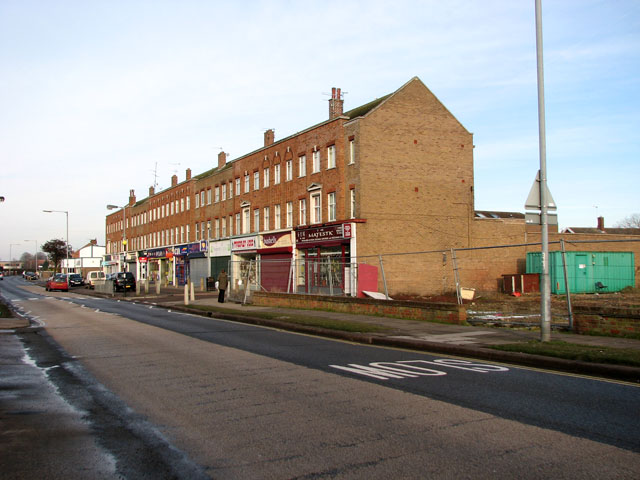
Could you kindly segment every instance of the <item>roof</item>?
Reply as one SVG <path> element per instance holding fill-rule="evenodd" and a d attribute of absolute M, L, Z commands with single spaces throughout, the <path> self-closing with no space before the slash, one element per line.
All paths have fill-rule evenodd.
<path fill-rule="evenodd" d="M 581 227 L 567 227 L 561 233 L 578 234 L 601 234 L 624 235 L 640 235 L 640 228 L 606 228 L 602 230 L 597 228 Z"/>
<path fill-rule="evenodd" d="M 355 108 L 344 113 L 343 112 L 343 116 L 349 117 L 349 119 L 355 119 L 353 118 L 364 116 L 391 96 L 393 94 L 388 94 L 384 96 L 374 100 L 368 103 Z"/>
<path fill-rule="evenodd" d="M 489 211 L 483 211 L 475 210 L 475 218 L 496 219 L 524 219 L 525 215 L 521 213 L 517 212 L 511 212 Z"/>

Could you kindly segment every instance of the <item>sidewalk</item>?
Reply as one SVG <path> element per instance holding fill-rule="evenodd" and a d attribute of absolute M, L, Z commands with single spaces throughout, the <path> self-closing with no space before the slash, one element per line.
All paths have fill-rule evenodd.
<path fill-rule="evenodd" d="M 494 350 L 488 347 L 493 345 L 510 344 L 540 339 L 539 329 L 468 326 L 423 322 L 384 317 L 311 310 L 302 310 L 245 305 L 233 302 L 217 303 L 217 292 L 195 292 L 195 300 L 185 305 L 183 288 L 165 287 L 158 296 L 153 289 L 148 294 L 118 293 L 114 298 L 153 304 L 202 315 L 284 329 L 304 333 L 336 338 L 359 343 L 418 350 L 444 354 L 459 355 L 495 361 L 513 363 L 562 371 L 640 382 L 640 368 L 582 362 L 542 356 Z M 640 349 L 640 340 L 612 337 L 570 334 L 553 330 L 551 336 L 552 340 L 559 340 L 579 344 L 604 347 Z M 287 317 L 310 317 L 375 325 L 385 329 L 374 333 L 356 333 L 333 330 L 287 322 Z M 0 330 L 26 326 L 23 319 L 0 319 Z M 93 291 L 78 288 L 74 293 L 101 296 Z M 199 310 L 193 306 L 207 306 L 216 310 L 208 312 Z"/>

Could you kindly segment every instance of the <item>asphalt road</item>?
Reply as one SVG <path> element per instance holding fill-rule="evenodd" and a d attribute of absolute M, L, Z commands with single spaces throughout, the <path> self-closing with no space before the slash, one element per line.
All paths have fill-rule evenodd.
<path fill-rule="evenodd" d="M 531 478 L 638 478 L 640 474 L 640 389 L 626 384 L 391 349 L 368 347 L 179 313 L 140 304 L 54 293 L 52 297 L 2 290 L 4 296 L 45 327 L 47 333 L 65 351 L 64 370 L 111 396 L 121 426 L 143 421 L 147 437 L 161 439 L 162 448 L 152 453 L 150 465 L 167 463 L 165 472 L 203 471 L 214 478 L 480 478 L 501 476 Z M 141 438 L 133 428 L 131 438 L 98 443 L 112 455 L 116 446 Z M 121 452 L 115 450 L 116 465 Z M 140 444 L 153 445 L 152 439 Z"/>

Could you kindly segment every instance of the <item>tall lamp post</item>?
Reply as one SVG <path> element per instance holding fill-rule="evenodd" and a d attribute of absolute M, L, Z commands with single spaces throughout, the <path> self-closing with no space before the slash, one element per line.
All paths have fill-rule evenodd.
<path fill-rule="evenodd" d="M 37 250 L 38 252 L 37 245 L 37 240 L 23 240 L 26 242 L 34 241 L 35 247 L 35 254 L 34 261 L 35 259 L 34 271 L 37 275 L 38 274 L 37 255 Z"/>
<path fill-rule="evenodd" d="M 122 242 L 123 248 L 123 254 L 122 271 L 126 271 L 126 261 L 127 251 L 126 224 L 126 210 L 125 206 L 119 206 L 110 204 L 105 207 L 109 210 L 122 209 L 123 213 L 123 238 Z"/>
<path fill-rule="evenodd" d="M 65 213 L 66 217 L 66 249 L 65 247 L 66 253 L 66 262 L 67 272 L 65 273 L 68 273 L 69 267 L 69 252 L 68 231 L 68 216 L 69 212 L 67 211 L 53 210 L 43 210 L 43 212 L 48 213 Z"/>

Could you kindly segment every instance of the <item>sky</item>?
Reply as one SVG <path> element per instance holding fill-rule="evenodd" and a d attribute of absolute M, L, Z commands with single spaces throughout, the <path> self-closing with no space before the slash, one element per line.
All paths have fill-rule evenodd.
<path fill-rule="evenodd" d="M 0 0 L 0 197 L 0 259 L 18 258 L 49 240 L 66 238 L 66 213 L 43 213 L 43 209 L 68 212 L 69 244 L 78 249 L 93 239 L 105 245 L 106 204 L 125 205 L 132 188 L 138 200 L 147 197 L 150 186 L 166 189 L 175 173 L 182 182 L 188 167 L 196 175 L 217 166 L 217 154 L 224 149 L 232 160 L 263 146 L 263 131 L 273 127 L 277 141 L 327 119 L 330 88 L 342 88 L 346 111 L 396 90 L 417 75 L 474 137 L 475 209 L 521 212 L 540 165 L 534 0 L 364 0 L 279 0 L 261 1 L 173 0 Z M 547 173 L 549 189 L 558 207 L 559 227 L 595 227 L 600 215 L 610 227 L 640 209 L 640 0 L 542 0 L 542 12 Z"/>

